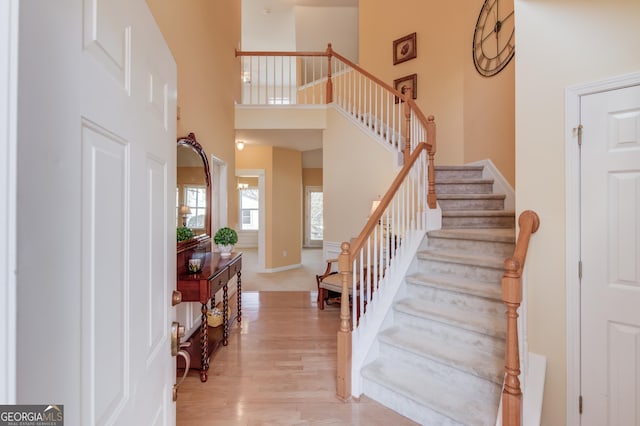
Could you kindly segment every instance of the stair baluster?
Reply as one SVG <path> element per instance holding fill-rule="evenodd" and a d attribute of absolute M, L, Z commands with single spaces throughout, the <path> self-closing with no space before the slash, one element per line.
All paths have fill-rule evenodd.
<path fill-rule="evenodd" d="M 505 353 L 505 365 L 506 375 L 502 398 L 502 426 L 520 426 L 522 419 L 522 394 L 519 377 L 520 372 L 519 346 L 517 328 L 518 309 L 522 300 L 522 282 L 521 277 L 525 262 L 531 234 L 535 233 L 539 227 L 539 217 L 534 211 L 528 210 L 521 214 L 518 221 L 520 229 L 513 257 L 505 260 L 505 271 L 502 281 L 502 291 L 503 301 L 507 307 L 507 337 Z"/>

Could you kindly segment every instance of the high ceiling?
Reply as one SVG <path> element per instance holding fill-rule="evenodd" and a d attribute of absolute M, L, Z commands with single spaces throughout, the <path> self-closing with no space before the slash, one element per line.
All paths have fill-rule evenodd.
<path fill-rule="evenodd" d="M 358 31 L 357 14 L 358 0 L 242 0 L 242 50 L 301 51 L 323 51 L 329 42 L 337 52 L 354 61 L 358 62 Z M 322 132 L 318 130 L 236 130 L 236 140 L 244 140 L 247 144 L 275 146 L 303 151 L 315 150 L 322 147 Z M 342 11 L 335 8 L 349 8 Z"/>

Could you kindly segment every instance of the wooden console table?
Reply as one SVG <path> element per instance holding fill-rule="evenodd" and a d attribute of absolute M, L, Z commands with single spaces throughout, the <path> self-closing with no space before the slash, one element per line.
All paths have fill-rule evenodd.
<path fill-rule="evenodd" d="M 199 301 L 201 305 L 200 352 L 201 356 L 200 371 L 200 380 L 206 383 L 209 365 L 209 346 L 207 318 L 208 306 L 209 301 L 212 310 L 215 306 L 215 295 L 221 288 L 223 292 L 223 345 L 228 345 L 229 323 L 228 283 L 233 276 L 237 276 L 237 321 L 241 323 L 241 280 L 242 252 L 233 252 L 230 257 L 224 258 L 220 257 L 220 253 L 202 253 L 202 268 L 200 272 L 193 274 L 186 272 L 177 275 L 177 288 L 182 294 L 182 301 Z"/>

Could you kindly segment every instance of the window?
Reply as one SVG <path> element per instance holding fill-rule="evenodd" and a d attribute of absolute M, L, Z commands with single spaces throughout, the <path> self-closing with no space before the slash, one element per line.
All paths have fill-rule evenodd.
<path fill-rule="evenodd" d="M 190 208 L 191 214 L 187 216 L 187 227 L 195 229 L 205 229 L 206 199 L 206 187 L 202 186 L 184 186 L 184 204 Z"/>
<path fill-rule="evenodd" d="M 241 230 L 259 230 L 259 192 L 258 188 L 251 188 L 245 188 L 239 189 L 240 217 Z"/>
<path fill-rule="evenodd" d="M 318 186 L 305 186 L 305 193 L 306 198 L 305 209 L 305 246 L 322 246 L 323 234 L 323 196 L 322 187 Z"/>

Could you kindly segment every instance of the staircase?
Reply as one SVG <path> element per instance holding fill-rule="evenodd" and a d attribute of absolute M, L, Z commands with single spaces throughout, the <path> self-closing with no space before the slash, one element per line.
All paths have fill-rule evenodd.
<path fill-rule="evenodd" d="M 436 190 L 442 211 L 443 229 L 429 232 L 414 260 L 415 268 L 404 278 L 404 290 L 394 302 L 390 324 L 377 335 L 379 350 L 378 357 L 362 369 L 363 389 L 365 395 L 424 425 L 495 425 L 504 374 L 504 355 L 506 328 L 505 309 L 501 299 L 501 279 L 504 259 L 513 254 L 515 241 L 514 212 L 504 210 L 504 195 L 492 193 L 492 180 L 482 179 L 483 166 L 436 167 Z"/>

